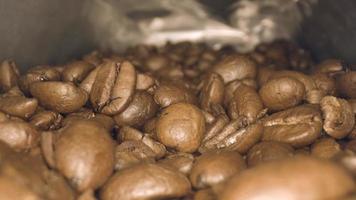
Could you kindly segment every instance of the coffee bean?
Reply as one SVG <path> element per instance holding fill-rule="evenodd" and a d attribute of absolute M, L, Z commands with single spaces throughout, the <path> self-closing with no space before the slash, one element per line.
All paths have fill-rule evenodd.
<path fill-rule="evenodd" d="M 201 111 L 195 106 L 190 104 L 184 103 L 177 103 L 179 104 L 174 104 L 164 109 L 159 118 L 156 126 L 157 136 L 160 142 L 161 142 L 168 147 L 173 148 L 179 151 L 184 152 L 193 152 L 197 150 L 203 138 L 205 131 L 205 120 L 203 115 Z"/>
<path fill-rule="evenodd" d="M 311 199 L 315 200 L 330 199 L 341 197 L 350 193 L 355 186 L 355 184 L 351 177 L 343 169 L 343 168 L 331 162 L 318 160 L 313 158 L 299 156 L 294 158 L 261 165 L 236 175 L 228 182 L 223 192 L 219 195 L 220 199 L 229 200 L 242 198 L 246 200 L 254 199 L 264 197 L 272 199 Z M 291 176 L 300 178 L 290 178 Z M 323 184 L 323 188 L 319 186 Z"/>
<path fill-rule="evenodd" d="M 88 98 L 88 94 L 83 90 L 75 86 L 74 84 L 66 82 L 46 81 L 48 82 L 36 82 L 31 84 L 30 89 L 31 94 L 37 99 L 42 106 L 48 109 L 61 113 L 68 113 L 76 111 L 80 109 L 86 102 Z"/>
<path fill-rule="evenodd" d="M 262 119 L 264 126 L 264 132 L 262 136 L 262 141 L 277 141 L 286 143 L 290 144 L 295 147 L 300 147 L 308 145 L 313 143 L 317 138 L 321 136 L 322 124 L 322 120 L 320 111 L 312 105 L 304 105 L 296 107 L 281 111 L 273 114 L 269 116 Z"/>
<path fill-rule="evenodd" d="M 292 157 L 294 156 L 294 151 L 293 147 L 285 143 L 270 141 L 264 141 L 255 145 L 248 151 L 247 156 L 247 162 L 249 167 L 253 167 L 254 166 L 263 164 L 267 162 L 273 161 L 280 160 Z"/>
<path fill-rule="evenodd" d="M 8 60 L 4 60 L 4 61 L 0 63 L 0 92 L 6 92 L 11 88 L 15 86 L 17 86 L 19 75 L 19 71 L 14 61 Z"/>
<path fill-rule="evenodd" d="M 235 174 L 239 173 L 246 168 L 246 164 L 242 157 L 238 152 L 234 151 L 223 151 L 221 152 L 208 152 L 198 157 L 194 163 L 189 177 L 193 186 L 200 189 L 210 187 L 223 182 L 227 180 Z"/>
<path fill-rule="evenodd" d="M 127 169 L 115 173 L 105 185 L 101 191 L 100 197 L 104 200 L 121 200 L 144 199 L 159 199 L 179 197 L 186 195 L 190 190 L 190 183 L 188 179 L 182 174 L 170 168 L 155 164 L 139 164 Z M 161 188 L 158 190 L 155 188 Z"/>
<path fill-rule="evenodd" d="M 324 123 L 323 128 L 327 134 L 335 138 L 340 139 L 346 137 L 352 130 L 354 126 L 355 122 L 355 116 L 353 112 L 350 104 L 345 100 L 330 96 L 325 96 L 321 101 L 321 109 L 323 113 Z"/>

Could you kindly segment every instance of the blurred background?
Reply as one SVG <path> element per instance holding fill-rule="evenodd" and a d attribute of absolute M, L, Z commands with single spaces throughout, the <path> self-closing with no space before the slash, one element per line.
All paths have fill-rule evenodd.
<path fill-rule="evenodd" d="M 206 42 L 217 47 L 226 44 L 234 45 L 239 51 L 247 51 L 253 49 L 257 44 L 281 38 L 294 40 L 311 51 L 314 59 L 339 58 L 349 62 L 355 63 L 356 29 L 356 1 L 350 0 L 229 0 L 222 1 L 210 0 L 182 0 L 178 1 L 170 0 L 84 0 L 80 1 L 62 0 L 34 0 L 20 1 L 0 0 L 0 59 L 10 58 L 15 60 L 22 69 L 35 65 L 48 63 L 52 64 L 61 63 L 69 59 L 74 59 L 95 49 L 119 52 L 128 47 L 140 43 L 155 44 L 162 45 L 168 40 L 176 42 L 186 40 Z"/>

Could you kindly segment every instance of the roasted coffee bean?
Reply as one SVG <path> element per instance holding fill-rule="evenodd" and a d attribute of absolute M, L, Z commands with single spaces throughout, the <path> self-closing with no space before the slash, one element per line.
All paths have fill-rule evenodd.
<path fill-rule="evenodd" d="M 28 123 L 20 121 L 8 120 L 6 121 L 0 122 L 0 140 L 8 145 L 12 148 L 17 151 L 27 151 L 34 147 L 38 144 L 39 140 L 40 133 L 33 126 Z"/>
<path fill-rule="evenodd" d="M 170 61 L 166 56 L 162 55 L 151 55 L 145 60 L 144 64 L 145 68 L 146 68 L 150 71 L 154 71 L 152 72 L 158 71 L 164 68 L 169 66 L 170 65 Z"/>
<path fill-rule="evenodd" d="M 61 175 L 54 171 L 48 169 L 39 155 L 30 155 L 26 153 L 16 153 L 3 143 L 0 143 L 0 154 L 2 166 L 0 170 L 0 199 L 4 200 L 21 199 L 36 199 L 40 200 L 44 199 L 53 200 L 64 200 L 62 199 L 74 200 L 76 194 Z"/>
<path fill-rule="evenodd" d="M 194 195 L 194 200 L 216 200 L 217 198 L 216 199 L 216 194 L 211 190 L 213 189 L 201 189 L 203 190 L 198 190 Z"/>
<path fill-rule="evenodd" d="M 102 189 L 100 196 L 102 200 L 122 200 L 145 199 L 161 199 L 179 197 L 186 195 L 190 190 L 190 182 L 184 175 L 171 168 L 165 167 L 161 165 L 153 164 L 140 164 L 118 172 L 112 176 Z"/>
<path fill-rule="evenodd" d="M 205 131 L 205 120 L 203 115 L 201 111 L 195 106 L 191 104 L 183 103 L 178 103 L 170 106 L 163 110 L 157 122 L 156 127 L 157 137 L 159 141 L 168 147 L 177 150 L 181 152 L 185 152 L 189 153 L 197 150 L 203 138 Z"/>
<path fill-rule="evenodd" d="M 338 76 L 337 76 L 336 80 L 338 92 L 344 97 L 351 98 L 356 98 L 356 71 L 350 71 L 346 73 Z"/>
<path fill-rule="evenodd" d="M 194 104 L 197 102 L 197 98 L 193 95 L 195 94 L 187 88 L 182 85 L 180 85 L 176 83 L 171 82 L 163 81 L 158 87 L 155 91 L 153 96 L 156 103 L 160 105 L 162 107 L 166 107 L 173 104 L 178 103 L 189 103 Z"/>
<path fill-rule="evenodd" d="M 328 59 L 323 61 L 314 67 L 313 72 L 316 74 L 322 73 L 330 75 L 339 74 L 337 73 L 342 73 L 347 70 L 345 66 L 341 60 L 333 59 Z"/>
<path fill-rule="evenodd" d="M 30 89 L 31 94 L 37 99 L 42 106 L 48 109 L 61 113 L 68 113 L 73 112 L 78 110 L 86 103 L 88 98 L 88 94 L 83 90 L 77 87 L 73 83 L 63 82 L 49 81 L 47 82 L 36 82 L 31 84 Z"/>
<path fill-rule="evenodd" d="M 229 116 L 233 119 L 242 118 L 246 119 L 247 123 L 252 123 L 256 121 L 258 118 L 262 117 L 265 113 L 264 107 L 260 97 L 256 91 L 252 88 L 248 86 L 246 86 L 242 84 L 238 87 L 237 87 L 233 97 L 230 101 L 228 109 Z"/>
<path fill-rule="evenodd" d="M 147 162 L 153 163 L 155 160 L 155 154 L 152 149 L 139 140 L 138 141 L 130 140 L 129 141 L 125 141 L 116 147 L 115 152 L 115 170 L 120 170 L 131 167 L 136 164 L 140 163 Z"/>
<path fill-rule="evenodd" d="M 280 78 L 276 78 L 269 81 L 263 85 L 259 91 L 260 96 L 263 103 L 269 110 L 276 111 L 287 109 L 297 105 L 301 103 L 305 96 L 305 88 L 303 83 L 294 78 L 290 77 L 282 77 Z"/>
<path fill-rule="evenodd" d="M 155 79 L 151 76 L 149 74 L 139 73 L 137 74 L 137 78 L 136 89 L 139 90 L 146 90 L 154 86 L 155 84 Z"/>
<path fill-rule="evenodd" d="M 255 144 L 260 140 L 263 132 L 263 125 L 259 122 L 247 126 L 245 120 L 237 119 L 230 122 L 220 131 L 213 137 L 207 140 L 205 140 L 199 150 L 201 152 L 205 152 L 209 150 L 223 149 L 230 150 L 235 150 L 241 153 L 245 153 Z"/>
<path fill-rule="evenodd" d="M 296 107 L 281 111 L 273 114 L 269 116 L 262 119 L 264 127 L 264 132 L 262 136 L 262 141 L 277 141 L 286 143 L 290 144 L 295 147 L 300 147 L 308 145 L 313 143 L 317 138 L 321 136 L 322 124 L 322 120 L 320 111 L 314 106 L 310 105 L 304 105 Z"/>
<path fill-rule="evenodd" d="M 246 167 L 245 161 L 239 153 L 235 151 L 220 151 L 222 152 L 216 151 L 218 152 L 209 152 L 205 153 L 198 157 L 194 163 L 189 177 L 193 186 L 200 189 L 210 187 L 217 184 L 221 183 L 229 179 L 229 178 L 245 169 Z"/>
<path fill-rule="evenodd" d="M 85 120 L 77 120 L 76 122 L 69 125 L 60 130 L 58 138 L 54 143 L 54 153 L 53 157 L 55 162 L 55 166 L 69 181 L 76 190 L 80 191 L 84 191 L 88 189 L 95 189 L 101 186 L 106 181 L 113 171 L 114 165 L 114 144 L 106 129 L 105 129 L 94 122 Z"/>
<path fill-rule="evenodd" d="M 90 96 L 90 100 L 95 110 L 110 115 L 114 115 L 119 113 L 123 111 L 128 106 L 132 99 L 135 91 L 136 83 L 136 71 L 133 65 L 129 62 L 125 61 L 121 63 L 116 63 L 111 61 L 107 61 L 100 65 L 100 68 L 96 75 L 96 77 L 91 89 Z"/>
<path fill-rule="evenodd" d="M 96 68 L 92 70 L 80 84 L 79 87 L 81 88 L 89 94 L 90 94 L 91 91 L 96 78 L 98 72 L 101 68 L 100 67 L 96 67 Z"/>
<path fill-rule="evenodd" d="M 223 80 L 220 75 L 219 75 L 215 73 L 210 73 L 203 81 L 203 87 L 200 94 L 200 104 L 202 109 L 208 111 L 212 110 L 211 109 L 211 105 L 216 104 L 222 104 L 224 99 L 224 84 Z"/>
<path fill-rule="evenodd" d="M 43 131 L 49 130 L 53 130 L 59 128 L 61 125 L 61 121 L 62 123 L 63 116 L 56 112 L 50 111 L 40 111 L 31 117 L 29 123 L 41 130 L 45 130 Z"/>
<path fill-rule="evenodd" d="M 59 81 L 61 77 L 61 75 L 59 71 L 53 67 L 47 66 L 39 66 L 32 68 L 24 75 L 20 77 L 19 82 L 19 86 L 22 91 L 26 94 L 30 94 L 30 85 L 36 82 L 47 81 Z"/>
<path fill-rule="evenodd" d="M 261 87 L 270 80 L 273 75 L 275 71 L 273 68 L 267 66 L 265 67 L 260 67 L 258 68 L 257 79 L 257 83 L 259 87 Z"/>
<path fill-rule="evenodd" d="M 76 61 L 66 64 L 62 73 L 62 80 L 67 82 L 67 81 L 76 83 L 80 83 L 90 72 L 90 71 L 94 69 L 94 67 L 92 64 L 82 61 Z"/>
<path fill-rule="evenodd" d="M 323 114 L 324 121 L 323 128 L 327 134 L 334 138 L 339 139 L 346 137 L 352 130 L 354 126 L 355 122 L 355 115 L 352 110 L 351 106 L 346 100 L 337 98 L 332 96 L 327 96 L 322 99 L 320 103 Z"/>
<path fill-rule="evenodd" d="M 114 119 L 117 125 L 122 126 L 127 125 L 136 127 L 138 126 L 142 126 L 146 121 L 155 116 L 155 115 L 158 110 L 158 106 L 151 95 L 145 91 L 136 91 L 131 102 L 130 103 L 122 112 L 117 115 L 114 116 Z"/>
<path fill-rule="evenodd" d="M 246 200 L 259 199 L 294 199 L 317 200 L 332 199 L 345 196 L 354 190 L 355 184 L 352 178 L 343 169 L 343 168 L 331 162 L 305 157 L 299 156 L 294 158 L 285 160 L 268 163 L 245 171 L 233 177 L 227 184 L 223 192 L 219 195 L 220 199 L 229 200 L 242 199 Z M 289 178 L 291 177 L 299 177 L 297 178 Z"/>
<path fill-rule="evenodd" d="M 255 145 L 248 151 L 247 156 L 247 162 L 249 167 L 251 167 L 262 164 L 272 161 L 280 160 L 292 157 L 294 156 L 294 151 L 293 147 L 285 143 L 270 141 L 265 141 L 259 143 Z"/>
<path fill-rule="evenodd" d="M 1 111 L 7 114 L 25 119 L 27 119 L 32 116 L 35 112 L 38 106 L 38 102 L 37 99 L 31 98 L 27 98 L 21 95 L 3 95 L 1 96 L 0 97 L 0 111 Z"/>
<path fill-rule="evenodd" d="M 239 86 L 243 84 L 244 85 L 249 86 L 255 89 L 257 89 L 257 87 L 256 83 L 254 79 L 246 79 L 242 80 L 239 80 L 233 81 L 226 85 L 224 92 L 225 93 L 224 98 L 224 105 L 227 106 L 228 106 L 231 100 L 234 96 L 236 90 Z"/>
<path fill-rule="evenodd" d="M 286 77 L 290 77 L 295 79 L 299 81 L 304 84 L 306 94 L 305 95 L 305 100 L 310 103 L 319 103 L 312 101 L 315 99 L 313 95 L 316 95 L 314 94 L 318 89 L 314 81 L 311 76 L 304 74 L 300 72 L 294 71 L 284 70 L 280 70 L 282 71 L 276 71 L 270 78 L 270 80 L 277 78 Z"/>
<path fill-rule="evenodd" d="M 169 166 L 176 169 L 180 172 L 186 175 L 190 174 L 193 164 L 194 160 L 194 156 L 192 154 L 182 153 L 178 153 L 176 154 L 172 154 L 159 161 L 161 162 L 158 163 Z"/>
<path fill-rule="evenodd" d="M 140 131 L 136 129 L 129 126 L 125 126 L 121 127 L 117 138 L 120 143 L 120 141 L 135 140 L 141 140 L 143 137 L 143 133 Z"/>
<path fill-rule="evenodd" d="M 312 79 L 315 81 L 316 87 L 322 91 L 324 95 L 335 95 L 337 94 L 336 89 L 336 83 L 334 78 L 326 74 L 314 74 L 313 76 L 312 74 Z"/>
<path fill-rule="evenodd" d="M 248 78 L 255 78 L 256 76 L 257 70 L 254 61 L 246 56 L 234 55 L 230 55 L 232 56 L 227 56 L 222 59 L 213 67 L 212 71 L 220 75 L 223 79 L 225 83 L 228 83 L 235 80 L 240 80 Z"/>
<path fill-rule="evenodd" d="M 311 151 L 311 155 L 321 158 L 323 158 L 327 159 L 332 158 L 338 154 L 341 153 L 341 148 L 340 144 L 338 144 L 336 140 L 332 138 L 322 138 L 314 143 L 312 146 Z"/>
<path fill-rule="evenodd" d="M 2 93 L 6 92 L 10 89 L 15 86 L 17 86 L 19 77 L 19 71 L 14 61 L 8 60 L 4 60 L 4 61 L 0 63 L 0 92 Z"/>

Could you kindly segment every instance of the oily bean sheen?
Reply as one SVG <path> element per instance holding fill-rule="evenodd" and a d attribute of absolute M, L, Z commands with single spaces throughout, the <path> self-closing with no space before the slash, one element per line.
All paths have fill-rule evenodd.
<path fill-rule="evenodd" d="M 17 85 L 19 76 L 19 71 L 14 61 L 6 60 L 1 63 L 0 64 L 0 92 L 6 92 L 13 87 Z"/>
<path fill-rule="evenodd" d="M 114 174 L 104 186 L 101 192 L 100 196 L 102 200 L 116 200 L 161 199 L 179 197 L 186 195 L 190 190 L 191 185 L 188 179 L 182 174 L 170 168 L 155 164 L 140 164 L 118 172 Z"/>
<path fill-rule="evenodd" d="M 128 107 L 119 114 L 114 116 L 114 119 L 117 125 L 122 126 L 126 125 L 133 126 L 142 126 L 146 121 L 155 116 L 155 115 L 158 110 L 158 106 L 155 102 L 151 95 L 145 91 L 137 91 L 133 97 L 133 98 Z"/>
<path fill-rule="evenodd" d="M 346 100 L 337 98 L 332 96 L 325 96 L 321 101 L 321 110 L 323 111 L 324 123 L 323 128 L 327 134 L 337 139 L 345 138 L 352 130 L 354 126 L 355 122 L 355 116 L 351 106 Z"/>
<path fill-rule="evenodd" d="M 123 111 L 128 105 L 132 99 L 135 90 L 136 84 L 136 72 L 134 66 L 130 63 L 126 61 L 120 63 L 116 63 L 112 61 L 108 61 L 100 65 L 100 68 L 96 75 L 95 81 L 91 87 L 90 96 L 90 100 L 93 106 L 96 110 L 105 114 L 112 115 L 117 114 Z"/>
<path fill-rule="evenodd" d="M 282 78 L 277 78 L 269 81 L 263 85 L 259 92 L 264 105 L 269 109 L 275 111 L 287 109 L 294 106 L 298 105 L 303 99 L 305 95 L 305 88 L 303 83 L 294 78 L 286 77 L 280 77 Z"/>
<path fill-rule="evenodd" d="M 237 199 L 252 200 L 258 199 L 265 200 L 286 199 L 291 200 L 319 200 L 332 199 L 342 197 L 354 190 L 355 183 L 349 175 L 345 172 L 343 168 L 331 162 L 319 160 L 314 158 L 299 156 L 290 159 L 268 163 L 245 171 L 234 176 L 227 184 L 223 192 L 219 195 L 219 199 L 224 200 L 235 200 Z"/>
<path fill-rule="evenodd" d="M 192 185 L 196 188 L 203 188 L 210 187 L 217 184 L 221 183 L 227 180 L 235 174 L 240 172 L 246 168 L 245 161 L 239 153 L 235 151 L 226 151 L 221 152 L 208 152 L 198 157 L 194 163 L 191 171 L 190 178 Z"/>
<path fill-rule="evenodd" d="M 191 104 L 183 103 L 177 103 L 179 104 L 174 104 L 164 109 L 159 118 L 156 127 L 157 137 L 159 141 L 168 147 L 173 148 L 179 151 L 184 152 L 193 152 L 197 150 L 203 138 L 205 131 L 205 120 L 203 115 L 201 111 L 195 106 Z"/>
<path fill-rule="evenodd" d="M 88 98 L 88 94 L 83 90 L 77 87 L 73 83 L 63 82 L 49 81 L 47 82 L 36 82 L 31 84 L 30 89 L 31 94 L 39 101 L 40 105 L 48 109 L 61 113 L 68 113 L 73 112 L 78 110 L 86 103 Z"/>
<path fill-rule="evenodd" d="M 281 111 L 273 114 L 263 119 L 264 128 L 264 132 L 262 138 L 263 141 L 277 141 L 286 143 L 290 144 L 295 147 L 300 147 L 308 145 L 313 143 L 321 134 L 322 124 L 322 120 L 320 111 L 314 106 L 310 105 L 304 105 L 296 107 Z"/>
<path fill-rule="evenodd" d="M 114 165 L 114 143 L 105 129 L 94 122 L 86 120 L 79 120 L 72 124 L 59 131 L 59 137 L 54 144 L 54 159 L 56 167 L 70 182 L 75 189 L 79 191 L 84 191 L 87 189 L 94 189 L 99 187 L 106 181 L 113 171 Z"/>

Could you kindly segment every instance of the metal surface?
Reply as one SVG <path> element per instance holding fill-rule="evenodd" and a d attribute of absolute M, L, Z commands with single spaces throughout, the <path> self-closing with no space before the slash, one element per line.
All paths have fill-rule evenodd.
<path fill-rule="evenodd" d="M 233 44 L 242 51 L 251 49 L 258 43 L 274 40 L 276 38 L 298 38 L 301 44 L 311 49 L 315 58 L 339 57 L 351 62 L 356 62 L 354 54 L 354 46 L 356 46 L 356 39 L 353 35 L 356 30 L 356 11 L 356 1 L 346 0 L 318 0 L 285 0 L 230 0 L 221 2 L 208 0 L 179 0 L 84 0 L 80 1 L 62 0 L 34 0 L 20 1 L 0 0 L 0 59 L 11 58 L 24 68 L 39 64 L 52 63 L 50 64 L 61 63 L 69 59 L 75 58 L 96 48 L 100 48 L 106 50 L 121 51 L 127 47 L 138 43 L 163 44 L 168 40 L 175 41 L 187 40 L 196 41 L 203 41 L 216 46 L 223 44 Z"/>

